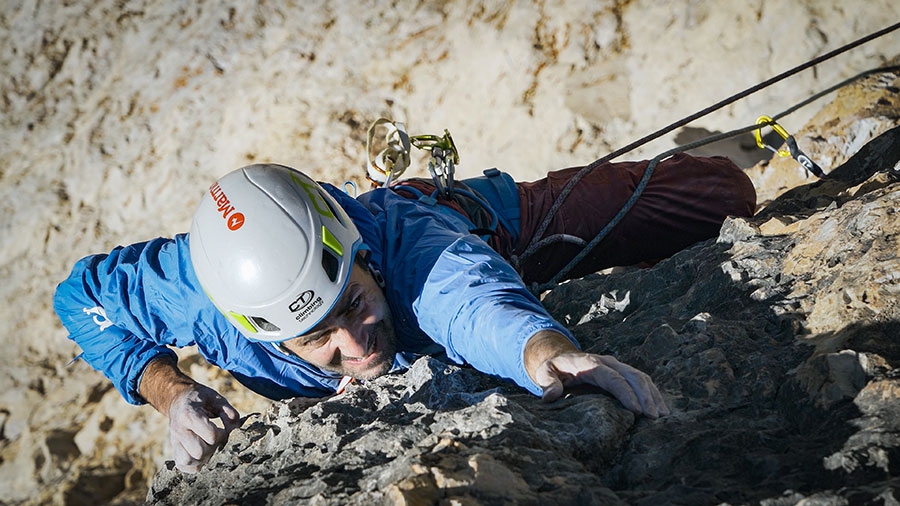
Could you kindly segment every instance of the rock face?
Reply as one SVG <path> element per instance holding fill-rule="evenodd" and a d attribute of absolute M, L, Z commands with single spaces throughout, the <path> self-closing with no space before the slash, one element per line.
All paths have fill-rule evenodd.
<path fill-rule="evenodd" d="M 316 498 L 330 504 L 370 504 L 384 502 L 399 504 L 429 504 L 446 497 L 466 497 L 494 503 L 537 504 L 552 502 L 583 505 L 615 497 L 582 461 L 600 455 L 611 455 L 634 422 L 633 416 L 598 393 L 545 406 L 535 397 L 494 381 L 468 369 L 458 369 L 425 356 L 409 372 L 355 387 L 332 401 L 309 403 L 302 399 L 277 404 L 264 416 L 252 417 L 209 466 L 210 470 L 192 477 L 170 469 L 162 471 L 155 480 L 148 502 L 162 504 L 211 503 L 291 503 Z"/>
<path fill-rule="evenodd" d="M 855 110 L 884 132 L 853 153 L 836 148 L 831 154 L 841 164 L 824 179 L 783 192 L 753 218 L 727 220 L 718 239 L 700 243 L 650 268 L 593 275 L 561 285 L 544 296 L 544 305 L 571 328 L 587 351 L 614 355 L 652 374 L 674 413 L 660 420 L 638 419 L 602 392 L 580 389 L 551 405 L 489 377 L 425 357 L 404 374 L 379 378 L 322 402 L 299 399 L 276 404 L 264 414 L 253 414 L 199 475 L 185 475 L 169 467 L 156 475 L 147 499 L 149 504 L 276 504 L 308 501 L 314 504 L 728 504 L 897 504 L 900 499 L 900 380 L 895 369 L 900 360 L 900 220 L 900 93 L 896 74 L 870 79 L 842 92 L 823 112 L 843 110 L 862 93 L 873 100 Z"/>
<path fill-rule="evenodd" d="M 729 95 L 900 19 L 900 1 L 868 0 L 857 5 L 843 0 L 694 1 L 267 0 L 263 2 L 172 2 L 167 0 L 0 1 L 0 504 L 69 506 L 143 503 L 152 479 L 171 455 L 165 419 L 151 409 L 128 406 L 103 376 L 75 357 L 81 352 L 66 336 L 52 310 L 53 289 L 82 256 L 187 230 L 197 200 L 214 179 L 251 161 L 299 166 L 322 181 L 355 180 L 362 188 L 366 126 L 380 115 L 407 122 L 411 133 L 437 133 L 448 127 L 461 150 L 460 176 L 476 175 L 494 165 L 521 180 L 540 178 L 548 169 L 581 165 Z M 579 435 L 596 444 L 547 435 L 554 415 L 589 407 L 546 406 L 463 369 L 457 375 L 475 380 L 468 393 L 486 411 L 509 412 L 513 429 L 488 431 L 514 442 L 523 457 L 479 449 L 493 438 L 483 437 L 441 450 L 461 456 L 446 466 L 404 445 L 372 451 L 372 455 L 401 455 L 378 463 L 374 457 L 367 464 L 391 473 L 373 482 L 369 473 L 338 479 L 339 459 L 307 468 L 329 490 L 319 501 L 350 497 L 355 491 L 340 492 L 342 482 L 414 502 L 416 492 L 495 497 L 489 469 L 503 467 L 523 481 L 506 480 L 520 503 L 531 495 L 552 502 L 548 490 L 564 499 L 584 489 L 585 501 L 616 502 L 603 486 L 624 501 L 639 501 L 644 485 L 631 487 L 624 465 L 637 476 L 642 462 L 634 454 L 663 455 L 674 439 L 659 448 L 636 446 L 645 430 L 693 416 L 706 421 L 710 433 L 721 428 L 712 414 L 708 419 L 682 406 L 680 398 L 707 395 L 711 413 L 722 414 L 723 391 L 734 403 L 744 383 L 725 381 L 748 364 L 784 363 L 790 380 L 773 379 L 770 388 L 822 392 L 813 403 L 825 410 L 858 410 L 848 399 L 881 399 L 888 406 L 893 391 L 890 382 L 873 381 L 891 363 L 889 352 L 866 351 L 852 324 L 889 331 L 888 288 L 859 289 L 885 266 L 875 247 L 856 263 L 853 237 L 846 237 L 826 206 L 872 206 L 864 197 L 886 182 L 873 179 L 858 189 L 817 188 L 825 193 L 747 225 L 734 223 L 734 253 L 720 243 L 722 263 L 738 254 L 737 274 L 774 263 L 792 269 L 754 282 L 755 304 L 783 303 L 785 346 L 709 362 L 695 356 L 697 371 L 674 359 L 671 366 L 641 361 L 660 377 L 677 415 L 659 422 L 634 421 L 596 392 L 577 398 L 605 410 L 593 423 L 626 423 L 627 436 L 601 444 L 598 434 Z M 729 320 L 699 303 L 682 312 L 687 291 L 709 294 L 710 303 L 747 294 L 725 290 L 725 272 L 712 259 L 706 277 L 679 279 L 678 306 L 660 298 L 661 310 L 680 315 L 614 325 L 614 318 L 638 312 L 638 286 L 573 292 L 567 307 L 552 293 L 547 300 L 589 346 L 624 352 L 624 359 L 653 347 L 615 343 L 604 329 L 635 339 L 687 332 L 683 313 L 710 313 L 709 325 Z M 811 105 L 781 122 L 823 167 L 835 168 L 879 134 L 897 125 L 896 76 L 876 76 L 823 109 Z M 773 114 L 850 75 L 883 64 L 897 53 L 898 32 L 854 50 L 692 124 L 673 138 L 663 138 L 626 157 L 648 158 L 691 136 L 750 124 L 760 114 Z M 861 421 L 835 423 L 848 431 L 817 448 L 832 470 L 855 468 L 854 476 L 883 470 L 869 462 L 891 462 L 887 441 L 894 432 L 858 431 Z M 191 376 L 223 393 L 242 413 L 267 412 L 271 403 L 250 393 L 188 350 L 180 352 L 180 366 Z M 750 169 L 763 203 L 809 181 L 792 159 L 775 159 Z M 271 418 L 253 416 L 233 441 L 247 443 L 235 451 L 252 461 L 270 451 L 249 442 L 263 427 L 298 427 L 276 408 Z M 752 458 L 816 476 L 822 468 L 817 457 L 793 457 L 795 448 Z M 688 484 L 709 489 L 698 476 L 720 465 L 703 459 L 682 462 L 672 478 L 696 469 Z M 369 386 L 385 404 L 384 420 L 418 419 L 394 410 L 379 382 Z M 328 402 L 321 409 L 368 405 L 361 390 Z M 711 153 L 758 160 L 760 150 L 711 146 Z M 531 435 L 556 438 L 560 449 L 552 460 L 529 457 L 526 451 L 555 451 Z M 822 219 L 821 235 L 793 246 L 791 237 Z M 609 279 L 648 282 L 650 274 L 676 268 L 662 263 L 658 271 L 618 274 Z M 408 437 L 428 441 L 443 429 L 437 421 Z M 528 474 L 550 466 L 553 479 L 543 488 Z M 881 219 L 858 222 L 859 234 L 873 233 Z M 704 254 L 676 260 L 688 274 Z M 411 395 L 434 387 L 426 381 L 414 388 L 395 378 Z M 695 454 L 705 455 L 703 432 L 695 432 Z M 372 433 L 385 441 L 410 426 Z M 827 248 L 836 263 L 822 267 L 818 255 Z M 780 442 L 780 427 L 755 437 Z M 864 376 L 848 349 L 865 358 Z M 406 175 L 427 176 L 422 162 Z M 421 454 L 424 467 L 403 470 Z M 170 502 L 185 490 L 172 482 Z M 869 424 L 891 417 L 877 409 Z M 447 417 L 463 408 L 433 408 Z M 679 364 L 678 380 L 664 369 Z M 647 466 L 660 479 L 664 465 Z M 753 326 L 736 323 L 738 337 Z"/>

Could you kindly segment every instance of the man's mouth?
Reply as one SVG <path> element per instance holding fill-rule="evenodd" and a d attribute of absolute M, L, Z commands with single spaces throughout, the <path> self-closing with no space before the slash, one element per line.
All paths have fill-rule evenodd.
<path fill-rule="evenodd" d="M 391 326 L 383 320 L 376 324 L 369 335 L 364 357 L 341 357 L 340 363 L 336 366 L 335 370 L 345 375 L 351 376 L 357 379 L 372 379 L 386 373 L 390 369 L 394 359 L 394 354 L 392 342 L 394 334 Z"/>

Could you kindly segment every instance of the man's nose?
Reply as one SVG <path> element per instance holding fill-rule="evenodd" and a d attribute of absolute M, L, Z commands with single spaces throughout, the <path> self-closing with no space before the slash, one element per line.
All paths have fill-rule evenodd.
<path fill-rule="evenodd" d="M 363 325 L 358 322 L 345 322 L 345 324 L 335 330 L 332 337 L 333 341 L 340 351 L 342 358 L 363 358 L 367 355 L 369 344 L 368 333 Z"/>

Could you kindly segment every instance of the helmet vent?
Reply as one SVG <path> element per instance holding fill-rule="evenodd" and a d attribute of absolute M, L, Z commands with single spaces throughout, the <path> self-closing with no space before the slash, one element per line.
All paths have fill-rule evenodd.
<path fill-rule="evenodd" d="M 342 226 L 346 227 L 347 225 L 343 218 L 343 214 L 337 211 L 334 207 L 330 198 L 324 198 L 327 194 L 323 191 L 323 199 L 326 205 L 330 210 L 332 215 Z"/>
<path fill-rule="evenodd" d="M 251 316 L 249 318 L 256 327 L 263 331 L 268 332 L 280 332 L 281 329 L 264 318 Z"/>
<path fill-rule="evenodd" d="M 329 248 L 323 248 L 322 253 L 322 267 L 333 284 L 336 281 L 339 270 L 339 260 Z"/>

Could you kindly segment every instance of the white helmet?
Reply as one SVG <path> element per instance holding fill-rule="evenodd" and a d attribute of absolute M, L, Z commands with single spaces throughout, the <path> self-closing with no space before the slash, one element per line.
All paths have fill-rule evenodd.
<path fill-rule="evenodd" d="M 190 252 L 192 265 L 203 289 L 220 311 L 250 340 L 280 342 L 308 332 L 331 311 L 347 284 L 355 255 L 363 245 L 358 230 L 338 203 L 314 181 L 299 171 L 276 164 L 258 164 L 244 167 L 227 174 L 210 187 L 195 212 L 190 232 Z"/>

